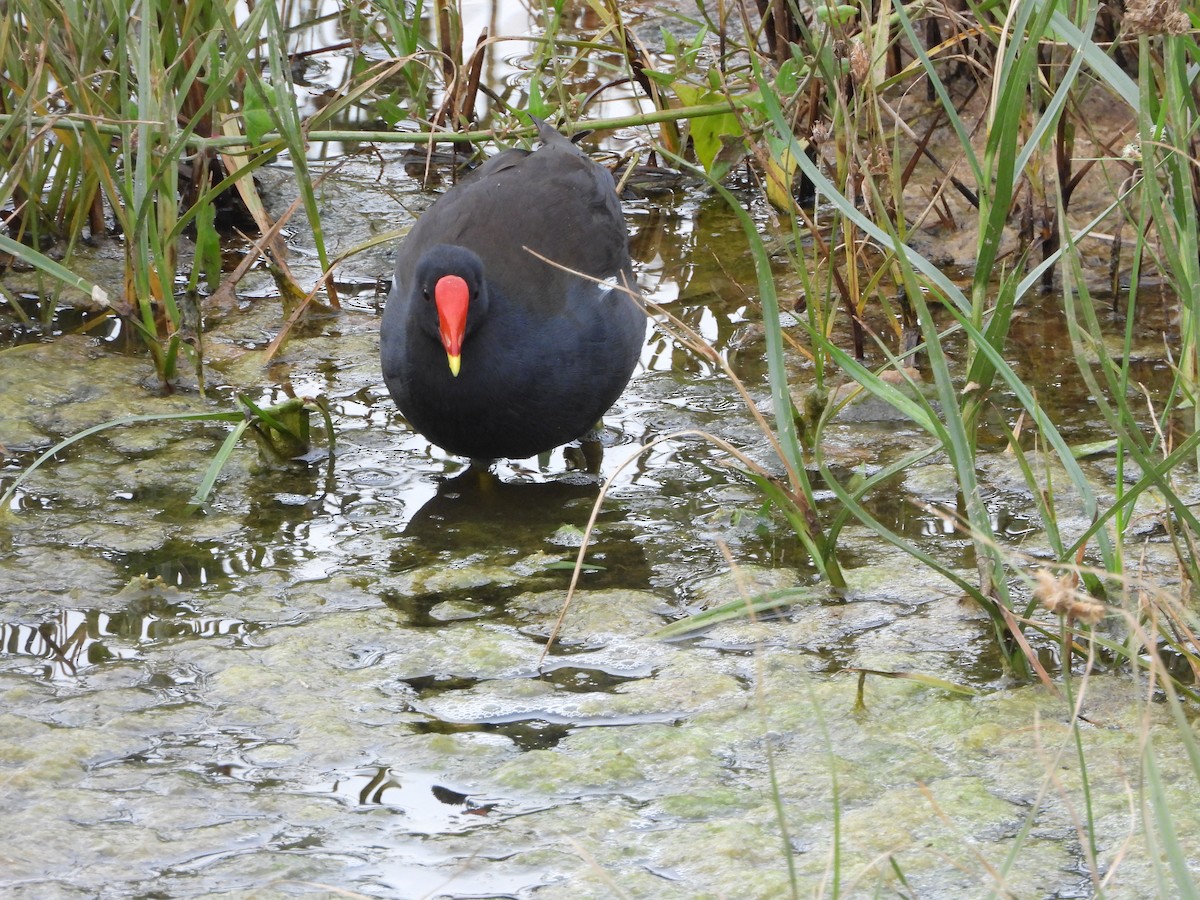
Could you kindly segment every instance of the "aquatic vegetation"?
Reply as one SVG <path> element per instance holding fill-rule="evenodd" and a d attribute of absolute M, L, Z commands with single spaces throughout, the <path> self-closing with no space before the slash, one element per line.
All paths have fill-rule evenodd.
<path fill-rule="evenodd" d="M 637 621 L 667 640 L 725 627 L 760 637 L 753 620 L 820 603 L 851 611 L 865 580 L 888 577 L 860 563 L 864 545 L 982 612 L 997 670 L 1025 685 L 1021 714 L 1053 708 L 1065 723 L 1037 797 L 1002 863 L 975 860 L 998 892 L 1020 877 L 1016 861 L 1067 751 L 1077 754 L 1078 839 L 1092 889 L 1103 894 L 1109 871 L 1094 826 L 1104 807 L 1089 791 L 1102 753 L 1079 711 L 1092 679 L 1105 670 L 1129 678 L 1164 725 L 1131 762 L 1143 788 L 1136 802 L 1162 895 L 1190 891 L 1188 851 L 1173 826 L 1189 815 L 1160 769 L 1163 731 L 1177 739 L 1191 776 L 1200 772 L 1192 727 L 1200 666 L 1195 468 L 1200 461 L 1200 302 L 1197 12 L 1181 3 L 1128 3 L 1123 15 L 1097 3 L 1017 2 L 947 7 L 823 4 L 804 16 L 791 4 L 696 4 L 646 28 L 622 3 L 537 3 L 532 34 L 465 33 L 463 11 L 451 0 L 326 4 L 316 24 L 293 2 L 249 4 L 11 0 L 0 26 L 0 264 L 43 274 L 33 302 L 0 286 L 5 312 L 45 329 L 63 306 L 98 308 L 136 333 L 163 389 L 204 394 L 212 367 L 210 320 L 241 315 L 235 291 L 253 266 L 267 266 L 277 286 L 255 364 L 277 359 L 321 310 L 339 307 L 338 270 L 396 235 L 335 243 L 322 220 L 322 190 L 347 158 L 373 158 L 382 144 L 408 144 L 420 180 L 456 170 L 463 149 L 532 141 L 526 111 L 612 138 L 618 182 L 628 187 L 669 167 L 724 201 L 741 237 L 717 264 L 753 274 L 737 286 L 761 331 L 762 384 L 748 382 L 730 355 L 665 307 L 654 311 L 665 340 L 729 381 L 728 402 L 744 406 L 752 427 L 733 438 L 691 426 L 661 427 L 645 455 L 686 440 L 712 449 L 757 499 L 736 512 L 786 550 L 798 584 L 754 586 L 663 627 L 645 595 Z M 9 502 L 65 452 L 108 427 L 208 421 L 227 427 L 186 511 L 202 510 L 240 441 L 250 432 L 275 462 L 305 450 L 309 404 L 260 404 L 237 388 L 230 409 L 113 416 L 40 445 L 3 484 L 5 516 L 37 515 Z M 970 678 L 859 665 L 859 706 L 869 710 L 871 684 L 966 698 L 988 693 Z M 533 641 L 501 629 L 496 648 L 473 648 L 467 628 L 445 627 L 463 666 L 516 668 Z M 843 423 L 867 402 L 885 407 L 894 444 L 857 457 L 842 444 Z M 804 868 L 788 834 L 788 773 L 777 772 L 768 741 L 764 762 L 793 894 Z M 831 894 L 854 890 L 838 834 L 849 817 L 832 760 Z M 598 736 L 574 739 L 606 760 L 590 774 L 603 783 L 636 783 L 636 761 Z M 574 523 L 556 539 L 579 554 L 573 585 L 611 570 Z M 502 778 L 555 783 L 557 757 L 533 753 L 504 761 Z M 562 555 L 457 575 L 505 584 L 558 568 Z M 1179 583 L 1148 581 L 1141 560 L 1152 540 L 1174 554 Z M 284 229 L 302 209 L 313 259 L 301 277 Z M 1017 337 L 1034 310 L 1052 309 L 1063 329 L 1037 344 Z M 75 263 L 86 244 L 106 246 L 121 258 L 118 277 Z M 305 67 L 330 58 L 343 63 L 332 85 L 305 96 Z M 260 179 L 285 165 L 291 208 L 276 212 Z M 915 497 L 941 540 L 917 531 L 889 504 Z M 318 23 L 334 22 L 345 42 L 301 48 L 296 36 Z M 1154 361 L 1168 377 L 1146 379 L 1144 321 L 1156 315 Z M 1027 530 L 1008 528 L 1004 495 L 1021 495 Z M 488 65 L 521 46 L 518 71 L 489 79 Z M 453 595 L 446 616 L 482 616 L 480 600 Z M 836 721 L 810 756 L 819 756 L 850 730 Z M 1084 398 L 1065 416 L 1057 394 L 1077 383 Z M 914 873 L 879 847 L 899 887 Z M 388 782 L 376 766 L 363 792 L 380 794 Z M 540 628 L 548 619 L 540 602 L 524 601 Z M 77 657 L 87 630 L 67 632 Z M 745 563 L 723 543 L 732 572 Z M 220 688 L 238 694 L 238 670 Z M 357 558 L 354 579 L 374 577 Z"/>

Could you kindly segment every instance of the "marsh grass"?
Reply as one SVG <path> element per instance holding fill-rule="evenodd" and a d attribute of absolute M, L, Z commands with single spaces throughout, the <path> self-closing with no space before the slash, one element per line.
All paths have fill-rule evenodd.
<path fill-rule="evenodd" d="M 222 280 L 217 201 L 236 193 L 244 216 L 265 233 L 271 226 L 253 181 L 254 170 L 286 153 L 289 157 L 322 266 L 330 268 L 306 161 L 306 138 L 296 107 L 286 47 L 287 33 L 275 3 L 256 4 L 243 21 L 234 22 L 224 4 L 114 1 L 92 4 L 36 0 L 15 0 L 0 27 L 0 51 L 8 75 L 0 102 L 0 208 L 8 209 L 4 251 L 72 287 L 90 287 L 64 275 L 45 250 L 68 264 L 80 241 L 116 235 L 124 252 L 124 290 L 93 296 L 137 329 L 165 387 L 175 382 L 180 354 L 190 354 L 202 387 L 202 357 L 197 347 L 203 332 L 199 283 L 215 291 Z M 303 295 L 290 278 L 282 245 L 277 239 L 266 247 L 283 297 Z M 182 239 L 190 233 L 193 258 L 188 268 L 181 264 Z M 313 125 L 329 117 L 356 93 L 324 109 Z M 42 303 L 45 310 L 59 301 L 52 291 Z"/>
<path fill-rule="evenodd" d="M 1043 0 L 946 8 L 897 3 L 820 5 L 809 18 L 778 2 L 764 24 L 740 7 L 696 8 L 696 39 L 666 38 L 666 56 L 656 57 L 632 38 L 617 4 L 590 4 L 599 27 L 585 39 L 565 32 L 563 0 L 541 3 L 542 35 L 519 37 L 537 47 L 524 93 L 501 95 L 478 79 L 483 54 L 497 52 L 507 36 L 485 34 L 464 57 L 461 15 L 450 1 L 346 8 L 361 37 L 386 49 L 383 63 L 355 59 L 346 83 L 321 111 L 301 120 L 292 86 L 288 4 L 258 3 L 236 22 L 223 4 L 128 1 L 12 0 L 0 25 L 0 210 L 6 212 L 0 250 L 114 309 L 138 330 L 165 385 L 176 379 L 180 355 L 190 355 L 202 384 L 203 284 L 214 291 L 220 279 L 218 197 L 236 191 L 282 287 L 281 336 L 317 290 L 296 287 L 252 179 L 257 168 L 287 155 L 326 277 L 336 264 L 325 251 L 307 149 L 323 141 L 477 142 L 532 133 L 515 107 L 576 122 L 601 90 L 628 79 L 652 99 L 653 112 L 587 123 L 600 129 L 659 124 L 657 151 L 704 177 L 737 215 L 755 265 L 768 362 L 770 414 L 757 418 L 784 474 L 777 479 L 733 447 L 726 448 L 791 528 L 827 584 L 840 589 L 839 536 L 852 521 L 950 580 L 985 611 L 1008 672 L 1062 691 L 1073 737 L 1053 755 L 1039 803 L 1059 789 L 1052 775 L 1063 752 L 1074 751 L 1085 775 L 1080 833 L 1097 893 L 1106 885 L 1096 858 L 1078 711 L 1098 660 L 1144 680 L 1147 696 L 1168 705 L 1198 777 L 1200 761 L 1191 727 L 1199 668 L 1193 588 L 1200 576 L 1196 544 L 1200 526 L 1189 500 L 1200 453 L 1200 304 L 1197 14 L 1183 7 L 1156 21 L 1137 3 L 1098 40 L 1099 5 Z M 1111 437 L 1118 475 L 1102 492 L 1012 358 L 1011 326 L 1028 298 L 1049 288 L 1060 294 L 1071 340 L 1070 357 Z M 911 541 L 871 513 L 871 498 L 938 453 L 953 466 L 960 500 L 946 515 L 972 543 L 976 574 L 968 580 L 932 546 Z M 839 409 L 833 390 L 843 379 L 886 403 L 922 430 L 924 441 L 876 471 L 845 476 L 826 458 L 823 440 Z M 1024 560 L 997 536 L 978 464 L 983 437 L 1006 443 L 1028 485 L 1053 559 Z M 1151 273 L 1168 283 L 1178 303 L 1179 341 L 1168 348 L 1175 379 L 1164 394 L 1152 395 L 1135 382 L 1130 363 L 1142 286 Z M 1146 739 L 1138 809 L 1153 840 L 1163 895 L 1195 895 L 1152 743 Z M 1132 526 L 1150 496 L 1178 555 L 1183 581 L 1175 594 L 1142 583 L 1131 570 Z M 971 276 L 958 283 L 913 248 L 912 234 L 932 220 L 976 234 Z M 126 275 L 121 295 L 111 297 L 70 270 L 75 247 L 108 231 L 121 235 Z M 1115 283 L 1125 282 L 1123 345 L 1112 351 L 1106 310 L 1090 290 L 1081 257 L 1109 233 Z M 784 329 L 774 282 L 782 265 L 804 286 L 803 342 Z M 736 613 L 768 611 L 791 599 L 788 594 L 760 596 L 670 628 L 673 637 Z M 376 132 L 328 129 L 351 105 L 366 105 L 387 128 Z M 728 188 L 726 175 L 744 163 L 759 181 L 764 202 L 751 205 Z M 232 414 L 278 435 L 299 436 L 296 424 L 249 407 Z M 1063 533 L 1060 495 L 1073 493 L 1090 525 L 1076 537 Z M 797 410 L 792 399 L 798 355 L 814 385 L 812 408 Z M 1110 193 L 1084 216 L 1076 209 L 1083 178 L 1102 181 Z M 1063 466 L 1068 485 L 1047 485 L 1040 460 L 1048 454 Z M 248 425 L 238 424 L 204 480 L 202 494 Z M 1088 114 L 1099 105 L 1124 112 L 1108 135 Z M 492 100 L 491 129 L 476 121 L 477 90 Z M 1049 672 L 1036 651 L 1057 646 L 1062 669 Z M 816 188 L 816 207 L 796 201 L 802 180 Z M 194 233 L 194 263 L 181 262 L 181 237 Z M 703 355 L 697 336 L 676 330 L 676 339 Z M 821 513 L 814 498 L 822 487 L 837 499 Z M 1017 849 L 993 874 L 1000 891 Z M 584 92 L 573 81 L 589 67 L 594 84 Z M 964 354 L 946 352 L 951 337 L 965 346 Z M 1084 137 L 1098 152 L 1079 159 Z M 59 301 L 48 291 L 41 316 Z M 913 180 L 933 177 L 924 194 Z"/>
<path fill-rule="evenodd" d="M 1102 566 L 1083 575 L 1088 590 L 1103 595 L 1106 577 L 1119 576 L 1134 499 L 1151 487 L 1160 493 L 1185 566 L 1194 581 L 1196 519 L 1168 475 L 1196 448 L 1194 426 L 1175 436 L 1165 409 L 1192 408 L 1190 286 L 1196 264 L 1194 160 L 1177 142 L 1158 141 L 1159 174 L 1121 187 L 1102 211 L 1084 224 L 1071 224 L 1069 197 L 1079 182 L 1069 160 L 1087 92 L 1102 92 L 1159 134 L 1188 134 L 1195 121 L 1194 104 L 1179 77 L 1186 37 L 1165 37 L 1181 45 L 1160 55 L 1140 37 L 1141 90 L 1089 37 L 1095 26 L 1095 6 L 1070 12 L 1052 4 L 1019 4 L 981 20 L 974 36 L 990 41 L 984 56 L 995 63 L 981 117 L 955 103 L 963 88 L 945 81 L 946 62 L 926 49 L 906 8 L 884 6 L 877 21 L 863 9 L 850 28 L 834 16 L 825 31 L 806 30 L 808 71 L 837 136 L 829 166 L 817 165 L 796 133 L 798 91 L 774 92 L 768 64 L 748 47 L 751 79 L 726 79 L 726 95 L 755 93 L 751 116 L 739 113 L 747 141 L 773 134 L 759 144 L 780 167 L 795 164 L 816 188 L 824 223 L 799 205 L 783 208 L 778 233 L 793 236 L 788 262 L 809 292 L 805 320 L 818 387 L 836 371 L 919 424 L 929 443 L 869 477 L 845 483 L 823 459 L 822 436 L 838 409 L 806 410 L 806 427 L 797 431 L 775 419 L 790 471 L 800 458 L 813 463 L 842 506 L 828 526 L 826 552 L 835 555 L 837 534 L 849 515 L 957 583 L 987 611 L 1005 658 L 1015 674 L 1031 674 L 1021 622 L 1031 607 L 1013 593 L 1013 573 L 1000 547 L 977 470 L 979 436 L 998 428 L 1024 472 L 1058 562 L 1068 565 L 1094 551 Z M 1128 353 L 1115 361 L 1104 351 L 1103 326 L 1082 276 L 1079 246 L 1104 222 L 1112 223 L 1135 197 L 1141 200 L 1142 216 L 1135 229 L 1135 261 L 1157 247 L 1159 266 L 1180 292 L 1182 338 L 1175 386 L 1166 398 L 1152 398 L 1159 425 L 1147 435 L 1141 397 L 1129 382 Z M 1117 452 L 1143 475 L 1131 489 L 1118 481 L 1115 500 L 1102 506 L 1094 485 L 1037 397 L 1005 358 L 1013 314 L 1057 271 L 1078 368 L 1118 441 Z M 975 274 L 963 289 L 908 246 L 911 159 L 917 154 L 888 97 L 910 92 L 920 80 L 928 83 L 956 156 L 951 167 L 968 171 L 977 233 Z M 970 586 L 929 552 L 901 538 L 872 516 L 864 500 L 933 453 L 946 453 L 960 484 L 961 529 L 974 543 L 979 582 Z M 769 339 L 779 328 L 772 273 L 759 222 L 745 220 L 747 238 L 758 265 L 773 397 L 786 397 L 788 370 L 781 342 Z M 1029 452 L 1050 451 L 1062 464 L 1093 525 L 1080 537 L 1066 542 L 1057 527 L 1058 513 Z M 1030 241 L 1012 245 L 1016 199 L 1034 183 L 1051 198 L 1038 229 L 1056 234 L 1034 263 Z M 883 316 L 893 335 L 872 335 L 882 367 L 867 364 L 860 349 L 839 346 L 833 338 L 835 320 L 847 310 L 857 321 Z M 1000 388 L 1016 399 L 1030 428 L 1014 429 L 994 399 Z M 934 388 L 932 396 L 898 389 L 894 381 L 914 382 L 913 360 L 919 360 Z M 949 358 L 942 347 L 952 333 L 967 341 L 965 364 Z M 1161 104 L 1149 102 L 1145 87 L 1175 77 Z M 884 64 L 899 48 L 912 61 L 892 76 Z M 1136 268 L 1130 289 L 1127 349 L 1136 311 Z M 844 66 L 828 52 L 840 41 Z M 1057 54 L 1058 65 L 1047 65 L 1046 47 Z M 898 310 L 887 296 L 902 298 Z"/>
<path fill-rule="evenodd" d="M 1098 648 L 1112 665 L 1146 675 L 1148 694 L 1169 701 L 1198 778 L 1200 766 L 1181 697 L 1196 702 L 1197 643 L 1192 587 L 1196 580 L 1197 519 L 1185 499 L 1197 458 L 1195 295 L 1197 280 L 1197 91 L 1188 76 L 1200 61 L 1194 36 L 1182 24 L 1136 35 L 1137 81 L 1094 40 L 1097 6 L 1044 3 L 991 6 L 972 30 L 992 68 L 981 85 L 989 98 L 981 114 L 959 103 L 963 85 L 947 83 L 946 44 L 926 46 L 907 6 L 860 8 L 849 26 L 832 13 L 828 30 L 804 30 L 811 77 L 820 80 L 834 145 L 822 166 L 804 153 L 792 96 L 771 90 L 766 61 L 747 49 L 772 141 L 763 142 L 778 166 L 795 162 L 816 187 L 819 207 L 830 211 L 821 227 L 799 205 L 783 209 L 777 231 L 797 236 L 789 261 L 810 292 L 805 325 L 819 378 L 837 372 L 896 409 L 926 432 L 928 443 L 869 476 L 847 481 L 824 460 L 822 435 L 837 411 L 829 405 L 803 430 L 778 429 L 779 438 L 815 467 L 841 506 L 824 528 L 833 555 L 840 526 L 849 516 L 957 584 L 986 611 L 1009 671 L 1055 685 L 1031 644 L 1055 638 L 1036 614 L 1040 603 L 1058 614 L 1061 670 L 1083 782 L 1080 833 L 1096 890 L 1103 894 L 1106 874 L 1098 868 L 1078 713 Z M 1114 440 L 1119 472 L 1110 497 L 1101 495 L 1033 390 L 1006 359 L 1012 316 L 1030 294 L 1058 284 L 1077 368 Z M 910 247 L 906 155 L 916 152 L 891 103 L 922 81 L 936 100 L 955 158 L 949 169 L 966 170 L 977 235 L 974 275 L 963 289 Z M 948 511 L 974 545 L 979 581 L 969 585 L 929 550 L 906 540 L 872 515 L 865 500 L 934 453 L 945 453 L 956 473 L 960 494 L 957 511 Z M 1055 562 L 1020 562 L 997 538 L 977 468 L 981 435 L 996 431 L 1009 443 L 1041 515 Z M 1169 349 L 1177 376 L 1165 396 L 1153 396 L 1131 379 L 1129 366 L 1140 279 L 1147 262 L 1169 282 L 1179 301 L 1180 343 Z M 1133 246 L 1123 353 L 1107 351 L 1102 310 L 1087 288 L 1080 245 L 1124 216 Z M 1152 488 L 1181 563 L 1182 595 L 1167 599 L 1126 572 L 1135 502 Z M 1178 840 L 1150 741 L 1141 764 L 1147 790 L 1140 797 L 1147 835 L 1166 861 L 1157 873 L 1163 895 L 1195 894 L 1186 852 Z M 1123 108 L 1141 136 L 1138 171 L 1123 179 L 1119 160 L 1090 160 L 1077 167 L 1075 135 L 1095 128 L 1084 120 L 1096 94 Z M 1073 540 L 1063 536 L 1054 491 L 1044 483 L 1033 451 L 1050 451 L 1061 464 L 1091 526 Z M 867 365 L 862 352 L 836 344 L 830 322 L 844 309 L 895 322 L 890 341 L 877 335 L 869 354 L 883 365 Z M 1084 220 L 1071 215 L 1071 199 L 1083 175 L 1097 163 L 1113 191 L 1099 212 Z M 779 328 L 766 244 L 751 226 L 746 237 L 759 265 L 763 318 L 769 333 Z M 1043 195 L 1042 220 L 1012 241 L 1018 197 Z M 933 383 L 936 406 L 919 391 L 901 392 L 886 375 L 889 370 L 911 384 L 915 358 Z M 768 342 L 773 397 L 788 372 L 780 344 Z M 1000 388 L 1015 398 L 1029 427 L 1022 432 L 994 400 Z M 942 347 L 952 333 L 966 341 L 966 360 L 951 359 Z M 895 312 L 880 294 L 889 283 L 908 309 Z M 845 47 L 846 66 L 826 65 L 833 42 Z M 883 63 L 898 52 L 912 61 L 891 74 Z M 1182 672 L 1163 666 L 1164 652 L 1184 659 Z M 869 244 L 882 262 L 867 266 L 860 250 Z M 1044 792 L 1058 791 L 1049 762 Z M 997 880 L 1015 864 L 1019 840 Z M 728 83 L 728 94 L 747 90 L 744 84 Z M 903 339 L 910 323 L 917 340 Z M 742 129 L 751 139 L 758 123 Z"/>

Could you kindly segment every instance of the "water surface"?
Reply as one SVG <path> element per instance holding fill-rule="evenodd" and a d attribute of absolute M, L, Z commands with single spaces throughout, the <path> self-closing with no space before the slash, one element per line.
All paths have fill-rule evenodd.
<path fill-rule="evenodd" d="M 598 477 L 577 469 L 578 452 L 502 464 L 486 479 L 407 429 L 378 374 L 378 323 L 391 252 L 383 248 L 348 260 L 338 278 L 358 287 L 340 313 L 316 319 L 265 369 L 261 355 L 280 319 L 267 282 L 245 284 L 243 308 L 212 323 L 209 400 L 185 390 L 160 398 L 142 389 L 151 368 L 104 329 L 73 335 L 82 322 L 65 312 L 42 341 L 27 333 L 0 352 L 0 443 L 9 449 L 0 487 L 52 441 L 116 416 L 230 407 L 236 390 L 268 403 L 292 391 L 329 399 L 336 454 L 271 470 L 248 444 L 235 453 L 201 515 L 184 514 L 191 493 L 226 434 L 226 426 L 169 423 L 116 428 L 69 448 L 27 482 L 0 525 L 0 770 L 6 809 L 0 828 L 0 887 L 11 897 L 268 896 L 351 891 L 374 897 L 769 897 L 830 892 L 835 869 L 844 894 L 1091 896 L 1095 890 L 1079 828 L 1082 778 L 1065 700 L 1004 678 L 986 620 L 953 586 L 853 525 L 842 540 L 850 591 L 838 597 L 821 586 L 793 534 L 721 452 L 695 438 L 639 447 L 673 431 L 707 429 L 778 472 L 761 433 L 723 375 L 651 327 L 635 380 L 609 415 Z M 765 371 L 752 268 L 736 219 L 700 186 L 683 181 L 668 195 L 625 202 L 642 287 L 717 347 L 766 409 Z M 1144 830 L 1128 813 L 1144 737 L 1154 742 L 1184 845 L 1200 836 L 1187 763 L 1168 718 L 1129 674 L 1097 674 L 1083 684 L 1084 746 L 1099 862 L 1113 896 L 1155 895 Z M 404 226 L 429 200 L 396 150 L 351 159 L 321 190 L 323 218 L 339 252 L 379 230 Z M 950 566 L 973 578 L 970 548 L 931 504 L 954 504 L 952 474 L 936 456 L 874 502 L 877 515 Z M 1049 296 L 1016 329 L 1013 351 L 1072 441 L 1102 435 L 1085 391 L 1051 361 L 1062 316 Z M 894 459 L 926 438 L 906 422 L 860 414 L 832 426 L 826 452 L 847 473 Z M 1044 553 L 1043 528 L 1014 462 L 998 451 L 980 464 L 998 531 L 1020 552 Z M 801 600 L 760 622 L 738 620 L 667 642 L 654 633 L 677 618 L 744 596 L 781 588 L 805 589 Z M 584 573 L 557 643 L 543 656 L 601 480 L 622 468 L 600 510 Z M 870 678 L 860 707 L 856 668 L 921 674 L 978 691 L 971 697 L 915 681 Z M 1149 531 L 1137 552 L 1160 585 L 1174 572 L 1169 547 Z M 309 237 L 293 232 L 298 273 L 312 275 Z M 1149 384 L 1169 375 L 1166 361 L 1149 353 L 1139 371 Z M 273 207 L 288 205 L 287 179 L 264 174 Z M 1151 346 L 1171 325 L 1148 315 L 1142 338 Z M 799 353 L 791 361 L 797 392 L 812 379 Z M 1104 459 L 1086 464 L 1100 487 L 1113 477 Z M 799 281 L 781 266 L 780 295 L 796 296 Z M 520 69 L 521 48 L 503 65 Z"/>

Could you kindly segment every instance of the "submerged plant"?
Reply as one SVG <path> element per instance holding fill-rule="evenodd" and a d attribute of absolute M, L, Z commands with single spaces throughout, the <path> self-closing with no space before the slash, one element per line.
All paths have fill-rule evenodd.
<path fill-rule="evenodd" d="M 66 437 L 42 453 L 14 479 L 0 498 L 0 516 L 9 511 L 24 482 L 43 465 L 74 444 L 103 431 L 142 424 L 172 422 L 226 422 L 234 425 L 188 501 L 187 513 L 193 513 L 206 503 L 224 466 L 246 432 L 252 435 L 264 460 L 275 467 L 307 453 L 310 449 L 309 418 L 314 409 L 324 417 L 331 459 L 334 445 L 334 432 L 327 406 L 321 400 L 306 400 L 294 397 L 267 408 L 261 408 L 244 395 L 239 395 L 237 409 L 220 411 L 135 415 L 104 422 Z"/>

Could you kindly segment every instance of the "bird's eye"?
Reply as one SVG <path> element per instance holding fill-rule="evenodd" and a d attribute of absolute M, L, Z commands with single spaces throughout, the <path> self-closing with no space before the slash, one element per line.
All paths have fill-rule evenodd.
<path fill-rule="evenodd" d="M 425 300 L 430 300 L 430 292 L 428 286 L 422 288 L 422 293 Z"/>

